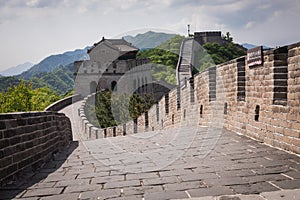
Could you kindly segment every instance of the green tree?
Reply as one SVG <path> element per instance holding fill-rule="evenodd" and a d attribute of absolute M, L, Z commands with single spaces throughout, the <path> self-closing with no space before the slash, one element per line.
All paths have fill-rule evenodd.
<path fill-rule="evenodd" d="M 140 115 L 148 110 L 153 105 L 153 101 L 151 96 L 147 94 L 144 96 L 137 94 L 130 95 L 126 94 L 114 94 L 110 91 L 104 91 L 97 94 L 96 97 L 96 102 L 88 102 L 86 106 L 86 113 L 87 117 L 91 123 L 102 128 L 110 127 L 125 123 L 140 116 Z"/>
<path fill-rule="evenodd" d="M 20 83 L 14 86 L 9 86 L 6 91 L 0 92 L 0 110 L 2 113 L 13 112 L 39 111 L 44 110 L 47 106 L 61 98 L 56 92 L 54 92 L 47 87 L 35 89 L 32 89 L 32 83 L 27 83 L 23 80 L 21 80 Z"/>

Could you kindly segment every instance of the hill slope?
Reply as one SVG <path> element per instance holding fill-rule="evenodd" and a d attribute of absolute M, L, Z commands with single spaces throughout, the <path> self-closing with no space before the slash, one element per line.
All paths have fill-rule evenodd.
<path fill-rule="evenodd" d="M 43 72 L 50 72 L 54 70 L 57 67 L 62 65 L 63 66 L 67 65 L 76 61 L 81 60 L 88 58 L 87 49 L 90 47 L 87 47 L 83 49 L 78 49 L 74 51 L 64 52 L 66 53 L 56 55 L 52 55 L 44 59 L 39 63 L 30 68 L 28 71 L 22 73 L 20 76 L 21 77 L 28 80 L 33 77 L 38 75 Z"/>
<path fill-rule="evenodd" d="M 142 34 L 138 34 L 135 36 L 125 36 L 124 39 L 129 42 L 131 43 L 138 48 L 142 50 L 145 49 L 150 49 L 156 47 L 166 41 L 175 36 L 175 34 L 160 33 L 151 31 L 149 31 L 147 32 Z"/>
<path fill-rule="evenodd" d="M 18 65 L 7 69 L 1 72 L 0 73 L 3 76 L 11 76 L 18 75 L 27 70 L 31 68 L 34 64 L 29 62 L 24 62 L 26 63 L 20 64 Z"/>

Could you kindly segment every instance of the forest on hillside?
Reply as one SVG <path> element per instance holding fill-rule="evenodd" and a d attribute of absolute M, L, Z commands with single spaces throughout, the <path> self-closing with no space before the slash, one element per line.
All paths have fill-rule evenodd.
<path fill-rule="evenodd" d="M 138 58 L 150 58 L 153 64 L 152 73 L 156 80 L 163 80 L 171 84 L 176 84 L 176 68 L 179 56 L 180 47 L 182 42 L 185 38 L 184 36 L 177 35 L 153 49 L 141 51 L 137 54 Z M 207 43 L 203 45 L 195 55 L 195 60 L 194 73 L 201 71 L 209 67 L 229 61 L 235 58 L 246 55 L 246 50 L 241 46 L 237 44 L 233 43 L 233 39 L 230 36 L 226 45 L 221 45 L 217 43 Z M 223 38 L 226 39 L 226 37 Z"/>
<path fill-rule="evenodd" d="M 59 95 L 54 91 L 47 87 L 43 87 L 35 89 L 34 90 L 31 83 L 27 83 L 22 79 L 19 83 L 13 86 L 9 86 L 6 91 L 0 93 L 0 113 L 16 112 L 39 111 L 43 111 L 46 107 L 64 97 Z"/>

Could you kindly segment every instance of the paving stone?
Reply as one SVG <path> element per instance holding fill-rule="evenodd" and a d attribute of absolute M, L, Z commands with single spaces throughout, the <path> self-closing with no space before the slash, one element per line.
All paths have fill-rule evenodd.
<path fill-rule="evenodd" d="M 216 198 L 216 200 L 265 200 L 264 198 L 258 195 L 231 195 L 229 196 L 221 196 Z"/>
<path fill-rule="evenodd" d="M 203 182 L 208 186 L 223 186 L 236 185 L 247 184 L 248 182 L 248 180 L 244 178 L 240 177 L 220 177 L 222 178 L 208 179 L 204 179 Z"/>
<path fill-rule="evenodd" d="M 181 199 L 180 200 L 216 200 L 216 198 L 211 196 L 206 196 L 208 197 L 199 197 L 195 198 Z M 178 200 L 180 199 L 171 199 L 174 200 Z"/>
<path fill-rule="evenodd" d="M 132 195 L 141 195 L 147 193 L 159 192 L 163 192 L 163 188 L 162 185 L 158 185 L 154 186 L 145 186 L 135 187 L 131 187 L 123 188 L 123 192 L 125 196 Z"/>
<path fill-rule="evenodd" d="M 165 190 L 169 190 L 182 191 L 192 189 L 194 189 L 206 187 L 201 181 L 194 181 L 190 182 L 185 182 L 169 184 L 165 184 L 164 186 Z"/>
<path fill-rule="evenodd" d="M 192 173 L 190 174 L 181 176 L 179 177 L 183 180 L 181 181 L 193 181 L 197 180 L 210 179 L 215 179 L 220 178 L 214 173 L 208 173 L 202 174 Z"/>
<path fill-rule="evenodd" d="M 94 191 L 94 190 L 96 191 L 101 189 L 102 187 L 102 185 L 84 185 L 78 186 L 72 185 L 74 186 L 67 186 L 64 191 L 64 193 L 76 193 L 88 191 Z"/>
<path fill-rule="evenodd" d="M 142 200 L 143 198 L 143 196 L 141 195 L 136 195 L 134 196 L 125 196 L 113 198 L 110 198 L 110 200 Z"/>
<path fill-rule="evenodd" d="M 146 193 L 144 196 L 144 200 L 167 200 L 177 198 L 177 199 L 188 198 L 187 194 L 185 192 L 181 191 L 165 191 L 163 192 Z"/>
<path fill-rule="evenodd" d="M 114 182 L 119 181 L 124 181 L 124 176 L 122 175 L 117 175 L 113 176 L 109 176 L 101 177 L 97 177 L 93 178 L 91 183 L 94 184 L 106 183 L 110 181 Z"/>
<path fill-rule="evenodd" d="M 105 199 L 112 198 L 120 197 L 121 194 L 120 189 L 107 189 L 109 190 L 104 190 L 92 191 L 82 192 L 80 196 L 80 200 L 92 199 L 99 200 Z"/>
<path fill-rule="evenodd" d="M 270 192 L 265 192 L 261 193 L 261 197 L 262 196 L 269 200 L 299 200 L 300 194 L 300 189 L 295 189 L 297 190 L 289 190 Z"/>
<path fill-rule="evenodd" d="M 76 180 L 58 181 L 55 185 L 55 187 L 59 187 L 70 186 L 74 185 L 78 186 L 83 185 L 88 185 L 90 181 L 89 179 L 74 179 Z"/>
<path fill-rule="evenodd" d="M 49 188 L 53 187 L 56 183 L 57 182 L 40 182 L 42 183 L 37 183 L 29 187 L 28 189 L 43 188 Z"/>
<path fill-rule="evenodd" d="M 159 178 L 158 174 L 155 172 L 152 172 L 148 173 L 142 173 L 130 174 L 126 174 L 126 180 L 135 180 L 133 179 L 139 180 L 147 178 Z"/>
<path fill-rule="evenodd" d="M 75 180 L 76 176 L 77 175 L 62 176 L 64 175 L 54 173 L 54 174 L 49 175 L 43 182 L 51 182 L 70 180 Z"/>
<path fill-rule="evenodd" d="M 104 187 L 105 189 L 114 188 L 132 187 L 139 186 L 141 185 L 141 182 L 138 180 L 130 180 L 128 181 L 123 181 L 111 182 L 111 181 L 105 184 Z"/>
<path fill-rule="evenodd" d="M 266 182 L 262 182 L 258 183 L 248 184 L 240 185 L 236 185 L 230 186 L 231 190 L 232 188 L 234 192 L 240 194 L 258 194 L 262 192 L 273 191 L 275 191 L 279 190 L 278 188 Z"/>
<path fill-rule="evenodd" d="M 276 167 L 266 168 L 262 168 L 254 169 L 255 173 L 258 174 L 262 174 L 260 175 L 267 174 L 276 174 L 285 173 L 291 171 L 293 171 L 288 167 L 290 166 L 278 166 Z"/>
<path fill-rule="evenodd" d="M 46 196 L 60 194 L 62 192 L 63 188 L 40 188 L 38 189 L 30 190 L 26 191 L 26 193 L 22 196 L 25 197 L 31 197 Z"/>
<path fill-rule="evenodd" d="M 271 182 L 273 183 L 277 186 L 278 186 L 283 189 L 295 189 L 300 188 L 300 179 L 294 179 L 296 180 L 291 180 L 279 181 Z"/>
<path fill-rule="evenodd" d="M 143 185 L 160 185 L 170 183 L 178 183 L 179 181 L 177 177 L 176 176 L 172 176 L 170 177 L 166 177 L 154 178 L 144 179 L 143 181 Z"/>
<path fill-rule="evenodd" d="M 221 178 L 224 177 L 242 177 L 253 176 L 256 174 L 252 171 L 247 169 L 241 169 L 243 170 L 239 170 L 223 171 L 217 172 L 217 175 L 221 177 Z"/>
<path fill-rule="evenodd" d="M 65 200 L 74 200 L 78 199 L 78 198 L 80 194 L 78 193 L 74 193 L 70 194 L 63 194 L 50 196 L 44 197 L 43 197 L 39 200 L 60 200 L 58 199 Z"/>
<path fill-rule="evenodd" d="M 282 173 L 289 176 L 295 179 L 300 179 L 300 171 L 292 171 L 288 172 Z"/>
<path fill-rule="evenodd" d="M 78 177 L 76 178 L 79 179 L 84 179 L 98 177 L 109 176 L 109 171 L 104 171 L 106 172 L 95 172 L 83 173 L 79 173 Z"/>
<path fill-rule="evenodd" d="M 187 190 L 191 197 L 196 197 L 211 196 L 228 195 L 234 194 L 234 193 L 229 187 L 225 186 L 214 186 L 216 187 L 203 188 Z"/>
<path fill-rule="evenodd" d="M 39 200 L 39 197 L 30 197 L 26 198 L 17 198 L 15 199 L 22 200 Z"/>
<path fill-rule="evenodd" d="M 187 169 L 179 168 L 179 165 L 178 168 L 179 169 L 175 169 L 164 171 L 159 171 L 159 173 L 161 177 L 174 176 L 183 175 L 190 174 L 193 172 L 189 169 Z"/>
<path fill-rule="evenodd" d="M 261 175 L 251 176 L 243 177 L 243 179 L 247 180 L 248 183 L 255 183 L 260 182 L 273 181 L 290 180 L 289 178 L 280 174 L 267 174 L 265 175 Z"/>

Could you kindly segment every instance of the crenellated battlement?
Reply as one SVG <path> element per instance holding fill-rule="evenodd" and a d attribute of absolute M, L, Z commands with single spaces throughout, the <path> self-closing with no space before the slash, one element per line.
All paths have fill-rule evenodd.
<path fill-rule="evenodd" d="M 178 87 L 172 90 L 147 112 L 135 120 L 118 126 L 105 129 L 95 129 L 87 122 L 81 125 L 89 124 L 88 131 L 92 139 L 96 133 L 102 137 L 111 137 L 121 135 L 154 130 L 159 130 L 191 125 L 208 126 L 215 125 L 217 121 L 220 126 L 233 131 L 256 139 L 276 147 L 277 147 L 300 154 L 300 43 L 294 44 L 263 52 L 263 64 L 254 66 L 249 66 L 246 57 L 241 57 L 205 70 L 197 74 L 188 81 L 184 87 Z"/>

